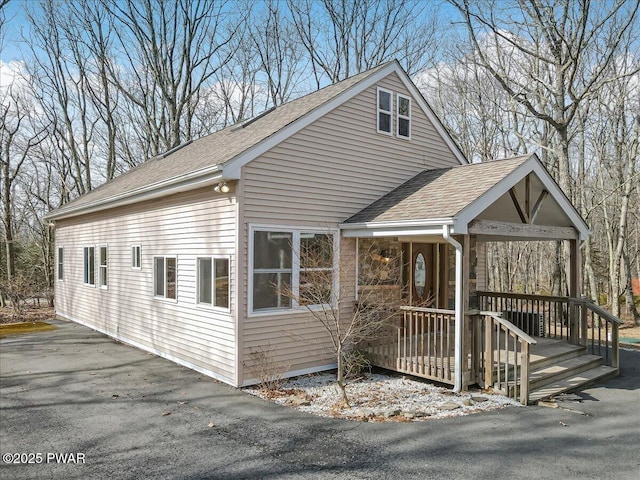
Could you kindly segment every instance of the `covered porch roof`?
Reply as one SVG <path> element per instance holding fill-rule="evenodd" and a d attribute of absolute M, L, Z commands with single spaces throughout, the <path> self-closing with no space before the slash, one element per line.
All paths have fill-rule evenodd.
<path fill-rule="evenodd" d="M 493 238 L 520 240 L 546 239 L 551 240 L 576 239 L 585 240 L 590 233 L 587 225 L 535 154 L 501 160 L 423 171 L 340 224 L 344 236 L 349 237 L 405 236 L 420 235 L 441 235 L 444 228 L 451 234 L 475 234 L 487 241 Z"/>

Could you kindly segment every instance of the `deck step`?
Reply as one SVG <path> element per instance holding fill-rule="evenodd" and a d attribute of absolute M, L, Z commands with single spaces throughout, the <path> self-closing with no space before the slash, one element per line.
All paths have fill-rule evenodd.
<path fill-rule="evenodd" d="M 602 363 L 602 357 L 588 354 L 585 354 L 580 356 L 572 357 L 560 361 L 556 363 L 542 366 L 535 365 L 529 377 L 530 389 L 534 390 L 550 383 L 555 382 L 564 378 L 577 375 L 583 371 L 599 367 Z"/>
<path fill-rule="evenodd" d="M 583 346 L 569 344 L 556 341 L 552 343 L 537 345 L 532 350 L 530 356 L 530 367 L 532 370 L 542 368 L 549 365 L 554 365 L 562 361 L 582 356 L 586 353 L 586 348 Z"/>
<path fill-rule="evenodd" d="M 601 365 L 599 367 L 584 371 L 572 376 L 558 380 L 529 392 L 529 403 L 531 404 L 558 394 L 571 391 L 582 388 L 600 381 L 615 377 L 619 373 L 617 368 Z"/>

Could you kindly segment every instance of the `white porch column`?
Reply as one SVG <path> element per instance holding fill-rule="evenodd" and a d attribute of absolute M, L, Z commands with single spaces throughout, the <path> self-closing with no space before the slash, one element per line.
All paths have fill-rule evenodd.
<path fill-rule="evenodd" d="M 463 250 L 461 244 L 451 237 L 450 232 L 450 226 L 446 225 L 443 228 L 443 238 L 455 248 L 456 255 L 455 266 L 455 345 L 454 356 L 455 360 L 454 373 L 454 392 L 458 392 L 462 390 L 463 378 L 462 364 L 463 360 L 462 350 L 463 344 L 463 321 L 464 315 L 463 292 Z"/>

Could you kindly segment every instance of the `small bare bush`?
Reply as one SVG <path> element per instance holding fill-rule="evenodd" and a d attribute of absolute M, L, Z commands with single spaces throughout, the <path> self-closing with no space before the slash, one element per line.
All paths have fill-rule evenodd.
<path fill-rule="evenodd" d="M 259 380 L 259 389 L 266 392 L 276 391 L 280 389 L 284 378 L 284 374 L 288 371 L 290 365 L 284 362 L 278 361 L 275 357 L 274 348 L 270 344 L 251 349 L 250 357 L 252 361 L 247 366 L 253 377 Z"/>
<path fill-rule="evenodd" d="M 21 275 L 17 275 L 9 279 L 3 280 L 0 285 L 0 288 L 5 296 L 8 298 L 16 315 L 22 315 L 25 306 L 28 299 L 33 298 L 35 291 L 32 281 Z"/>

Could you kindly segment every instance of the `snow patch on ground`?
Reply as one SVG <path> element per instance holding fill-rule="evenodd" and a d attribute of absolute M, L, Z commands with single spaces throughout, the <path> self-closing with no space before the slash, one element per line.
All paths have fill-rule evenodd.
<path fill-rule="evenodd" d="M 285 380 L 278 391 L 262 391 L 255 386 L 243 389 L 249 394 L 309 413 L 325 417 L 343 418 L 364 421 L 419 421 L 460 416 L 513 406 L 522 406 L 517 402 L 504 396 L 480 392 L 470 392 L 454 393 L 452 390 L 409 378 L 377 374 L 368 374 L 363 378 L 348 383 L 346 388 L 351 404 L 350 408 L 339 409 L 340 396 L 334 373 L 322 373 Z"/>

